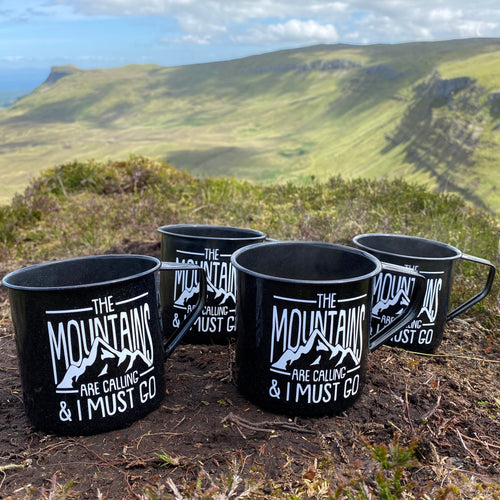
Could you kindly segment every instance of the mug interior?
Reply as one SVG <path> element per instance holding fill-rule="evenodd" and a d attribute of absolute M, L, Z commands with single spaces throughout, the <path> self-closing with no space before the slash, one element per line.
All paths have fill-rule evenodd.
<path fill-rule="evenodd" d="M 35 265 L 15 271 L 6 276 L 3 281 L 5 286 L 17 289 L 42 290 L 85 287 L 105 284 L 128 279 L 146 274 L 158 268 L 161 263 L 155 258 L 146 256 L 130 255 L 107 255 L 105 256 L 93 256 L 62 260 Z"/>
<path fill-rule="evenodd" d="M 289 281 L 325 282 L 357 280 L 367 278 L 379 272 L 381 268 L 380 262 L 374 257 L 359 250 L 334 244 L 310 242 L 274 242 L 244 247 L 235 253 L 232 258 L 233 265 L 240 270 L 261 277 Z"/>
<path fill-rule="evenodd" d="M 460 251 L 453 247 L 444 243 L 428 239 L 410 236 L 387 234 L 366 234 L 354 237 L 354 243 L 364 250 L 381 252 L 394 255 L 403 256 L 407 256 L 424 259 L 450 259 L 457 258 L 461 255 Z"/>
<path fill-rule="evenodd" d="M 180 236 L 194 238 L 201 238 L 205 239 L 209 238 L 226 240 L 231 239 L 261 239 L 265 237 L 264 233 L 260 231 L 252 229 L 227 226 L 205 225 L 171 225 L 158 228 L 159 233 L 175 236 Z"/>

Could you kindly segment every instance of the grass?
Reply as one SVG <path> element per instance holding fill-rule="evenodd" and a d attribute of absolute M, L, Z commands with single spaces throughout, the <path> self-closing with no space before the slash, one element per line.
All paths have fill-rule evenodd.
<path fill-rule="evenodd" d="M 271 484 L 266 486 L 267 495 L 271 491 L 272 498 L 280 498 L 294 500 L 308 498 L 365 500 L 371 499 L 388 500 L 396 500 L 402 498 L 429 498 L 428 494 L 431 490 L 431 485 L 418 485 L 411 480 L 411 475 L 419 463 L 416 457 L 416 440 L 406 446 L 401 445 L 397 434 L 388 445 L 372 443 L 364 437 L 363 439 L 372 459 L 372 468 L 362 474 L 359 470 L 349 482 L 339 484 L 334 467 L 329 456 L 325 454 L 322 460 L 314 459 L 301 474 L 293 474 L 295 478 L 288 491 L 283 491 L 283 484 Z M 218 500 L 252 498 L 267 498 L 263 492 L 264 480 L 243 478 L 244 460 L 232 462 L 229 473 L 223 473 L 215 477 L 208 474 L 203 468 L 194 483 L 178 485 L 168 477 L 166 484 L 150 485 L 144 490 L 144 498 L 150 500 L 161 500 L 173 497 L 177 500 L 189 498 L 199 500 L 213 498 Z M 448 486 L 433 491 L 434 498 L 442 500 L 459 491 L 455 487 Z M 265 476 L 264 471 L 254 470 L 256 476 Z M 168 459 L 164 465 L 172 466 Z"/>
<path fill-rule="evenodd" d="M 444 241 L 467 253 L 498 262 L 498 221 L 486 211 L 469 207 L 462 198 L 449 194 L 435 194 L 423 186 L 399 180 L 346 179 L 337 175 L 324 182 L 309 179 L 309 184 L 259 184 L 228 177 L 196 178 L 165 163 L 134 155 L 127 161 L 101 162 L 74 162 L 49 169 L 33 180 L 23 195 L 16 195 L 11 204 L 0 207 L 0 259 L 13 263 L 39 261 L 76 255 L 101 253 L 128 240 L 157 241 L 156 227 L 172 223 L 202 223 L 255 227 L 278 239 L 318 240 L 348 244 L 356 234 L 368 232 L 402 233 Z M 471 294 L 485 279 L 480 266 L 464 263 L 459 269 L 452 296 L 455 302 Z M 494 293 L 473 309 L 494 329 L 500 331 L 498 312 L 498 289 L 494 284 Z"/>

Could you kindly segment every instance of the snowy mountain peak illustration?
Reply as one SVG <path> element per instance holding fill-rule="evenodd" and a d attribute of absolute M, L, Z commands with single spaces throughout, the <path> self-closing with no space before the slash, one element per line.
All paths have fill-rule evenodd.
<path fill-rule="evenodd" d="M 408 306 L 410 302 L 409 297 L 403 289 L 400 289 L 392 298 L 385 300 L 381 300 L 373 306 L 372 311 L 372 315 L 378 316 L 391 307 L 396 305 L 400 306 L 400 310 L 395 313 L 396 315 L 401 313 L 404 307 Z"/>
<path fill-rule="evenodd" d="M 340 345 L 334 346 L 329 342 L 326 339 L 319 329 L 315 329 L 305 344 L 299 347 L 295 350 L 291 349 L 287 349 L 278 360 L 271 365 L 272 368 L 281 371 L 287 371 L 291 369 L 293 364 L 300 359 L 302 365 L 314 366 L 319 365 L 324 361 L 330 363 L 332 367 L 343 363 L 352 364 L 353 367 L 358 365 L 360 361 L 351 348 L 345 348 Z"/>
<path fill-rule="evenodd" d="M 214 296 L 211 299 L 211 301 L 218 301 L 217 305 L 221 305 L 225 304 L 228 299 L 231 299 L 233 304 L 234 304 L 236 300 L 235 295 L 233 292 L 225 290 L 223 287 L 216 287 L 210 279 L 207 279 L 207 295 L 213 292 Z"/>
<path fill-rule="evenodd" d="M 227 291 L 222 287 L 216 287 L 212 281 L 207 276 L 207 302 L 214 303 L 217 305 L 224 305 L 228 299 L 231 299 L 234 305 L 235 299 L 235 295 L 232 291 Z M 185 288 L 175 301 L 175 305 L 180 306 L 187 306 L 192 297 L 199 294 L 199 284 L 197 284 L 192 287 Z"/>
<path fill-rule="evenodd" d="M 421 310 L 418 315 L 418 318 L 421 318 L 424 314 L 426 315 L 428 319 L 427 321 L 431 323 L 433 323 L 435 320 L 437 316 L 437 310 L 424 306 Z"/>
<path fill-rule="evenodd" d="M 101 338 L 95 338 L 88 356 L 82 360 L 79 364 L 71 364 L 68 368 L 61 382 L 57 385 L 57 389 L 73 389 L 76 382 L 87 377 L 91 381 L 95 381 L 97 377 L 102 376 L 113 371 L 112 367 L 116 368 L 120 367 L 120 372 L 125 373 L 131 370 L 132 367 L 139 363 L 143 369 L 149 367 L 151 363 L 142 352 L 125 349 L 119 351 L 109 345 L 106 341 Z"/>
<path fill-rule="evenodd" d="M 178 297 L 175 301 L 174 305 L 181 306 L 187 306 L 187 303 L 188 305 L 190 299 L 195 295 L 199 293 L 199 283 L 191 287 L 186 287 Z"/>

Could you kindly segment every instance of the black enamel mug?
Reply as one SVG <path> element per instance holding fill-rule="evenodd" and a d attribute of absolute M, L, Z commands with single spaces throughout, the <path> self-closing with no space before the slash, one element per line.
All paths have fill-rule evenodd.
<path fill-rule="evenodd" d="M 427 278 L 426 291 L 422 307 L 416 318 L 404 325 L 387 344 L 420 353 L 432 353 L 438 348 L 443 339 L 445 323 L 462 313 L 487 296 L 491 289 L 495 274 L 495 268 L 492 263 L 484 259 L 465 254 L 453 246 L 437 241 L 424 238 L 402 235 L 373 233 L 358 235 L 353 240 L 356 246 L 383 261 L 414 269 Z M 372 330 L 373 334 L 398 315 L 402 306 L 408 302 L 412 284 L 405 278 L 390 272 L 384 272 L 377 278 L 373 292 L 373 301 Z M 457 307 L 453 311 L 448 312 L 453 279 L 454 266 L 460 259 L 484 265 L 488 270 L 485 286 L 480 292 Z"/>
<path fill-rule="evenodd" d="M 200 265 L 207 273 L 207 294 L 205 307 L 184 338 L 185 343 L 223 343 L 235 337 L 235 271 L 230 260 L 233 252 L 246 245 L 266 241 L 266 235 L 259 230 L 227 226 L 184 224 L 163 226 L 158 229 L 161 234 L 161 260 Z M 192 297 L 198 286 L 198 273 L 187 270 L 182 270 L 160 277 L 161 301 L 174 305 L 163 317 L 165 329 L 169 329 L 191 310 L 193 301 Z"/>
<path fill-rule="evenodd" d="M 100 255 L 48 262 L 17 270 L 4 277 L 3 284 L 9 288 L 9 296 L 19 362 L 25 409 L 31 424 L 37 429 L 56 434 L 73 435 L 93 434 L 123 427 L 137 420 L 159 406 L 165 394 L 164 361 L 176 347 L 203 308 L 206 288 L 203 278 L 197 304 L 184 322 L 166 338 L 161 330 L 157 282 L 159 272 L 172 272 L 179 269 L 193 269 L 193 265 L 162 262 L 153 257 L 137 255 Z"/>
<path fill-rule="evenodd" d="M 239 391 L 254 403 L 270 410 L 290 415 L 315 416 L 334 414 L 352 405 L 360 395 L 366 377 L 367 355 L 386 341 L 407 321 L 413 319 L 420 308 L 426 279 L 413 270 L 382 263 L 370 254 L 353 248 L 326 243 L 308 242 L 275 242 L 249 246 L 236 251 L 231 258 L 237 273 L 237 330 L 235 375 Z M 403 315 L 369 339 L 373 282 L 384 269 L 397 270 L 415 281 L 413 296 Z"/>

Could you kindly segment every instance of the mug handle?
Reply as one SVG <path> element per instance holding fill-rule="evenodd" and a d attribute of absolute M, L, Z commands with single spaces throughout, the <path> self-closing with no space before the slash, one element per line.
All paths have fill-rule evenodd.
<path fill-rule="evenodd" d="M 164 358 L 167 359 L 172 353 L 197 318 L 200 314 L 205 304 L 207 287 L 206 271 L 199 266 L 192 264 L 169 262 L 161 262 L 160 271 L 194 270 L 200 272 L 200 277 L 199 281 L 200 287 L 198 300 L 194 309 L 190 312 L 179 326 L 177 333 L 175 333 L 172 340 L 168 339 L 164 345 Z"/>
<path fill-rule="evenodd" d="M 373 336 L 369 336 L 368 349 L 371 352 L 378 348 L 388 340 L 404 326 L 415 318 L 421 309 L 425 295 L 426 287 L 426 278 L 415 270 L 405 267 L 389 263 L 381 262 L 382 268 L 382 272 L 386 272 L 402 274 L 416 278 L 415 285 L 412 292 L 412 295 L 409 300 L 409 304 L 403 313 L 390 323 L 386 325 Z"/>
<path fill-rule="evenodd" d="M 446 320 L 447 322 L 462 313 L 480 301 L 488 295 L 491 289 L 494 280 L 496 268 L 490 261 L 473 256 L 472 255 L 462 254 L 461 258 L 465 260 L 484 265 L 489 266 L 489 271 L 487 279 L 486 284 L 482 291 L 477 294 L 459 306 L 447 315 Z"/>

